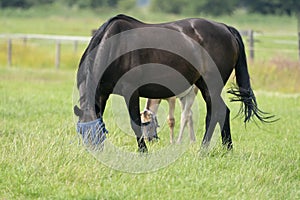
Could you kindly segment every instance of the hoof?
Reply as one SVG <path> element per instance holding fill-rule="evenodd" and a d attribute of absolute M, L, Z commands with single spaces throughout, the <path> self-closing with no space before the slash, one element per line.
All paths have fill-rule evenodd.
<path fill-rule="evenodd" d="M 148 151 L 146 144 L 143 137 L 141 138 L 137 138 L 138 148 L 138 152 L 143 153 L 147 153 Z"/>
<path fill-rule="evenodd" d="M 233 150 L 233 146 L 232 143 L 228 143 L 227 146 L 227 150 L 229 151 Z"/>
<path fill-rule="evenodd" d="M 195 144 L 196 143 L 196 139 L 191 139 L 190 142 L 190 144 Z"/>
<path fill-rule="evenodd" d="M 141 153 L 148 153 L 148 151 L 147 147 L 140 147 L 142 148 L 138 148 L 138 152 Z"/>

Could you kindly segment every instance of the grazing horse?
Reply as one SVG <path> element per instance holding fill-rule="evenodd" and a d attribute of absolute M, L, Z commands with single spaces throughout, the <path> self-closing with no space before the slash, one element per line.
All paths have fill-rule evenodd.
<path fill-rule="evenodd" d="M 169 107 L 168 119 L 168 123 L 170 131 L 170 143 L 173 144 L 174 142 L 174 134 L 175 120 L 174 115 L 176 100 L 177 97 L 180 100 L 181 108 L 181 116 L 179 136 L 178 135 L 177 143 L 181 143 L 184 129 L 188 125 L 190 137 L 190 141 L 193 142 L 196 140 L 193 126 L 192 107 L 195 98 L 198 92 L 198 88 L 193 85 L 193 86 L 183 93 L 176 97 L 172 97 L 165 99 L 168 103 Z M 156 137 L 157 137 L 156 130 L 148 130 L 153 127 L 157 128 L 158 126 L 156 116 L 161 99 L 147 99 L 146 105 L 144 110 L 141 114 L 142 122 L 144 125 L 143 131 L 143 135 L 149 140 L 153 139 L 151 137 L 154 131 Z"/>
<path fill-rule="evenodd" d="M 193 18 L 159 24 L 147 24 L 125 15 L 117 15 L 106 22 L 97 30 L 81 58 L 77 74 L 77 87 L 79 91 L 79 98 L 80 107 L 74 106 L 74 113 L 79 116 L 78 131 L 84 135 L 86 129 L 85 125 L 89 126 L 93 133 L 92 135 L 105 134 L 106 130 L 102 119 L 106 104 L 110 94 L 116 94 L 124 97 L 131 120 L 131 126 L 135 134 L 140 152 L 147 152 L 147 146 L 142 136 L 140 112 L 139 97 L 158 99 L 168 98 L 179 94 L 186 90 L 194 84 L 199 88 L 206 103 L 207 110 L 205 134 L 202 143 L 203 148 L 208 146 L 217 122 L 221 128 L 222 142 L 228 149 L 232 149 L 232 143 L 229 119 L 230 111 L 221 97 L 221 92 L 234 68 L 238 87 L 232 89 L 228 92 L 236 96 L 235 101 L 241 101 L 244 117 L 244 122 L 247 122 L 254 116 L 263 121 L 270 118 L 258 109 L 255 96 L 251 88 L 244 47 L 241 36 L 234 27 L 200 18 Z M 92 124 L 98 124 L 101 129 L 95 129 Z"/>

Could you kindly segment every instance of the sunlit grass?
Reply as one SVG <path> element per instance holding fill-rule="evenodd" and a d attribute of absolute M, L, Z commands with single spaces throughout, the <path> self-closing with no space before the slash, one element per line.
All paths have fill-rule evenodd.
<path fill-rule="evenodd" d="M 275 92 L 294 93 L 300 93 L 300 63 L 297 61 L 293 61 L 288 58 L 281 56 L 276 57 L 269 61 L 262 61 L 253 63 L 249 62 L 249 68 L 251 80 L 254 88 L 258 90 L 263 90 Z"/>
<path fill-rule="evenodd" d="M 0 68 L 0 89 L 1 95 L 0 104 L 1 122 L 0 136 L 2 144 L 0 148 L 0 198 L 9 199 L 24 198 L 22 199 L 42 198 L 51 199 L 55 198 L 64 199 L 74 198 L 81 199 L 102 199 L 165 199 L 174 198 L 179 199 L 210 198 L 275 199 L 299 199 L 299 162 L 300 155 L 298 130 L 300 126 L 299 119 L 300 95 L 288 96 L 273 93 L 265 94 L 257 91 L 257 98 L 260 108 L 277 116 L 281 120 L 273 124 L 257 126 L 253 123 L 248 124 L 246 129 L 241 118 L 233 119 L 239 108 L 238 104 L 228 103 L 232 113 L 232 134 L 234 145 L 234 151 L 227 153 L 220 145 L 220 135 L 217 135 L 218 141 L 216 147 L 207 155 L 198 152 L 203 134 L 203 128 L 205 113 L 203 102 L 199 101 L 200 122 L 197 134 L 197 143 L 191 146 L 184 155 L 172 164 L 153 173 L 137 174 L 126 173 L 114 170 L 104 165 L 96 159 L 83 148 L 75 132 L 72 110 L 72 92 L 74 76 L 74 71 L 49 69 L 45 70 L 37 69 Z M 121 148 L 135 152 L 137 147 L 135 139 L 119 130 L 112 112 L 112 106 L 119 106 L 113 103 L 111 98 L 103 118 L 109 131 L 108 139 Z M 166 124 L 160 133 L 161 141 L 148 147 L 153 152 L 168 145 L 169 137 L 168 128 Z M 176 119 L 179 119 L 180 110 L 177 106 Z M 166 103 L 159 110 L 165 110 Z M 179 131 L 177 123 L 176 133 Z M 227 102 L 229 96 L 225 96 Z M 164 112 L 159 117 L 163 117 Z"/>

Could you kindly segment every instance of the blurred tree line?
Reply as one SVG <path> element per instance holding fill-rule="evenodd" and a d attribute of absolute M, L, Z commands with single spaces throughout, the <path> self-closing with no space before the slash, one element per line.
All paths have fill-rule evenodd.
<path fill-rule="evenodd" d="M 119 0 L 0 0 L 0 7 L 3 8 L 11 7 L 20 8 L 25 8 L 25 9 L 30 7 L 43 5 L 48 4 L 59 3 L 63 5 L 70 6 L 74 6 L 74 5 L 78 6 L 82 8 L 87 7 L 93 8 L 106 6 L 107 7 L 112 7 L 116 6 Z"/>
<path fill-rule="evenodd" d="M 53 3 L 55 1 L 53 0 L 0 0 L 0 7 L 3 8 L 11 7 L 20 8 L 26 8 L 31 7 L 36 5 L 49 4 Z"/>
<path fill-rule="evenodd" d="M 251 12 L 266 14 L 286 14 L 291 15 L 292 13 L 296 13 L 300 12 L 300 0 L 151 0 L 153 1 L 152 5 L 156 10 L 160 10 L 164 12 L 178 14 L 197 14 L 201 13 L 213 15 L 217 15 L 230 14 L 239 8 L 243 8 Z"/>
<path fill-rule="evenodd" d="M 286 14 L 291 15 L 292 13 L 296 13 L 300 12 L 300 1 L 298 0 L 227 0 L 143 0 L 146 1 L 150 1 L 151 2 L 150 6 L 152 10 L 176 14 L 186 14 L 191 15 L 202 14 L 217 15 L 230 14 L 236 10 L 236 9 L 243 8 L 251 12 L 254 12 L 266 14 Z M 28 8 L 34 6 L 38 6 L 47 4 L 58 3 L 69 7 L 76 6 L 80 8 L 114 7 L 118 7 L 121 6 L 122 8 L 129 9 L 136 6 L 136 5 L 139 0 L 0 0 L 0 7 L 3 8 L 9 7 Z"/>
<path fill-rule="evenodd" d="M 230 14 L 239 7 L 239 0 L 152 0 L 152 8 L 155 10 L 159 10 L 162 12 L 177 14 L 186 14 L 190 15 L 201 14 L 220 15 L 225 14 Z"/>

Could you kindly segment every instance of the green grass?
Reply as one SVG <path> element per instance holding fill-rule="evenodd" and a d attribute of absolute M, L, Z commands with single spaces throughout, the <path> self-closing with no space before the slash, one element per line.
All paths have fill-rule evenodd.
<path fill-rule="evenodd" d="M 84 149 L 79 143 L 75 131 L 72 110 L 72 98 L 74 75 L 74 71 L 64 70 L 40 70 L 12 68 L 0 68 L 0 91 L 1 95 L 0 104 L 0 139 L 2 143 L 0 149 L 0 199 L 68 199 L 72 198 L 81 199 L 185 199 L 293 199 L 300 198 L 299 188 L 300 180 L 300 152 L 299 117 L 300 99 L 299 95 L 286 95 L 260 92 L 256 93 L 261 108 L 277 115 L 281 120 L 273 124 L 256 126 L 254 123 L 248 124 L 246 129 L 240 118 L 232 119 L 232 135 L 235 149 L 227 154 L 220 146 L 219 135 L 217 145 L 209 155 L 199 155 L 198 151 L 203 134 L 204 106 L 200 101 L 200 122 L 197 134 L 197 143 L 191 146 L 179 159 L 169 166 L 152 173 L 135 174 L 118 171 L 105 166 Z M 117 147 L 125 147 L 129 151 L 135 152 L 137 146 L 134 138 L 124 134 L 116 125 L 111 106 L 116 105 L 110 100 L 104 119 L 109 131 L 108 140 L 112 141 Z M 161 142 L 150 146 L 150 151 L 154 152 L 168 145 L 168 129 L 164 126 L 160 132 Z M 229 103 L 233 118 L 239 109 L 239 104 Z M 179 119 L 178 106 L 175 119 Z M 176 132 L 179 130 L 177 122 Z"/>

